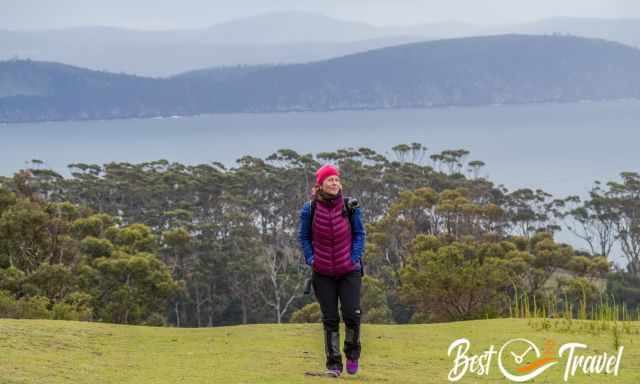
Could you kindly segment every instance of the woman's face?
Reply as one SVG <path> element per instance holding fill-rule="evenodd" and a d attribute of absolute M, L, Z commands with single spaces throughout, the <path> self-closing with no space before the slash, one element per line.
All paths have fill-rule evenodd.
<path fill-rule="evenodd" d="M 330 194 L 337 195 L 341 188 L 340 178 L 337 176 L 329 176 L 323 181 L 322 186 L 321 185 L 323 191 Z"/>

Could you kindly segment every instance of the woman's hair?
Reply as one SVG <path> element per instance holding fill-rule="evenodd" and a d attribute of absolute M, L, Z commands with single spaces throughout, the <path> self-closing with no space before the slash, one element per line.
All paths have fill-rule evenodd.
<path fill-rule="evenodd" d="M 310 198 L 314 200 L 318 198 L 318 192 L 321 187 L 320 185 L 316 184 L 312 187 L 310 195 Z"/>

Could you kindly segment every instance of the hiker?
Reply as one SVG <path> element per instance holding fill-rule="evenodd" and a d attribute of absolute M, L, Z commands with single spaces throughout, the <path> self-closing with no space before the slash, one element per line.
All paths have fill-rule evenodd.
<path fill-rule="evenodd" d="M 345 324 L 344 352 L 346 357 L 346 369 L 349 374 L 356 374 L 361 350 L 360 337 L 360 322 L 361 318 L 360 299 L 361 282 L 364 274 L 362 262 L 366 233 L 361 218 L 361 211 L 356 200 L 343 197 L 340 179 L 340 173 L 336 167 L 328 164 L 319 168 L 316 172 L 316 184 L 312 191 L 311 201 L 306 201 L 300 213 L 299 241 L 307 264 L 312 267 L 311 283 L 322 312 L 327 374 L 336 377 L 342 373 L 343 367 L 340 345 L 338 301 Z"/>

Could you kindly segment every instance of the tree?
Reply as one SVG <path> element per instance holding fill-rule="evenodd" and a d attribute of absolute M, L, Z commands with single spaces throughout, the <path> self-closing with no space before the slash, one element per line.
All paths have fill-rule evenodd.
<path fill-rule="evenodd" d="M 464 320 L 481 317 L 486 315 L 495 316 L 503 313 L 507 300 L 506 289 L 509 284 L 506 262 L 493 256 L 478 257 L 477 249 L 472 246 L 457 242 L 442 246 L 434 236 L 419 235 L 416 239 L 415 252 L 410 259 L 408 264 L 401 272 L 402 287 L 400 289 L 402 300 L 415 308 L 418 314 L 429 314 L 434 321 Z"/>
<path fill-rule="evenodd" d="M 0 217 L 0 252 L 8 266 L 14 266 L 21 270 L 28 272 L 34 271 L 41 263 L 50 261 L 52 254 L 49 249 L 50 241 L 47 230 L 49 219 L 48 215 L 40 208 L 39 204 L 28 199 L 22 198 L 5 209 Z"/>
<path fill-rule="evenodd" d="M 155 238 L 148 227 L 141 224 L 134 224 L 119 229 L 117 221 L 108 215 L 94 212 L 67 202 L 48 202 L 36 196 L 17 196 L 0 185 L 0 288 L 15 296 L 16 315 L 24 317 L 39 317 L 72 319 L 92 319 L 94 311 L 99 319 L 124 323 L 161 322 L 168 298 L 179 290 L 168 269 L 153 253 L 156 249 Z M 31 185 L 27 176 L 19 181 L 25 185 Z M 28 189 L 23 188 L 21 194 L 27 193 Z"/>
<path fill-rule="evenodd" d="M 622 183 L 612 182 L 608 182 L 609 190 L 607 194 L 609 196 L 613 213 L 617 218 L 616 222 L 617 238 L 620 242 L 622 251 L 628 262 L 628 268 L 631 273 L 640 277 L 640 175 L 636 173 L 628 172 L 621 173 Z"/>
<path fill-rule="evenodd" d="M 256 307 L 258 303 L 258 298 L 262 292 L 259 286 L 260 280 L 265 274 L 261 267 L 262 258 L 265 253 L 264 247 L 261 242 L 257 228 L 251 224 L 250 217 L 241 213 L 234 214 L 229 212 L 225 221 L 226 225 L 225 236 L 222 242 L 222 252 L 225 262 L 225 280 L 230 294 L 234 301 L 239 301 L 242 315 L 241 322 L 247 325 L 249 318 L 249 310 Z M 288 302 L 284 309 L 277 305 L 277 300 L 273 306 L 280 316 L 275 318 L 280 322 L 281 316 L 288 308 Z M 272 302 L 263 295 L 267 302 Z M 276 275 L 276 284 L 278 283 Z"/>
<path fill-rule="evenodd" d="M 141 252 L 134 254 L 129 254 L 123 251 L 116 251 L 111 257 L 99 257 L 91 264 L 91 268 L 85 267 L 82 271 L 82 283 L 85 290 L 91 293 L 93 300 L 93 306 L 97 319 L 116 323 L 131 324 L 141 324 L 158 317 L 163 318 L 167 303 L 170 298 L 178 293 L 179 287 L 173 280 L 167 267 L 155 255 L 145 252 Z"/>
<path fill-rule="evenodd" d="M 600 183 L 596 182 L 596 186 L 589 192 L 590 198 L 580 205 L 572 209 L 564 215 L 572 218 L 576 225 L 568 225 L 567 228 L 575 235 L 583 240 L 587 243 L 592 255 L 601 255 L 608 258 L 615 243 L 616 239 L 616 225 L 618 218 L 613 209 L 612 201 L 603 192 L 600 187 Z M 572 196 L 566 199 L 567 202 L 581 202 L 578 196 Z"/>
<path fill-rule="evenodd" d="M 364 256 L 367 278 L 371 278 L 372 306 L 378 309 L 384 299 L 395 321 L 406 323 L 414 310 L 411 303 L 400 300 L 401 274 L 416 258 L 415 239 L 421 235 L 436 236 L 442 248 L 453 244 L 469 253 L 478 265 L 498 260 L 506 265 L 508 286 L 500 293 L 512 298 L 516 291 L 539 296 L 556 271 L 597 281 L 609 263 L 585 254 L 578 256 L 571 248 L 552 241 L 561 208 L 565 214 L 580 202 L 556 199 L 539 189 L 508 190 L 478 176 L 484 164 L 478 160 L 466 163 L 467 150 L 447 150 L 432 156 L 434 167 L 423 164 L 427 149 L 419 143 L 394 145 L 388 158 L 368 148 L 349 147 L 316 154 L 301 154 L 289 149 L 280 149 L 264 159 L 248 155 L 237 160 L 237 165 L 228 168 L 218 162 L 188 166 L 162 159 L 143 163 L 71 164 L 71 178 L 62 178 L 43 168 L 43 162 L 32 161 L 32 168 L 0 181 L 0 219 L 9 237 L 0 238 L 0 269 L 4 269 L 2 285 L 16 295 L 50 295 L 58 306 L 68 303 L 73 294 L 87 294 L 90 308 L 106 300 L 115 306 L 99 316 L 124 321 L 157 323 L 161 312 L 169 323 L 181 326 L 208 326 L 250 322 L 287 321 L 287 315 L 309 301 L 300 298 L 306 268 L 295 237 L 300 209 L 314 182 L 314 171 L 323 161 L 337 164 L 341 171 L 345 195 L 359 199 L 369 238 Z M 94 290 L 86 291 L 91 284 L 57 286 L 63 271 L 40 267 L 44 264 L 60 264 L 74 276 L 114 282 L 131 268 L 131 258 L 144 254 L 155 255 L 181 289 L 164 297 L 165 310 L 139 308 L 143 296 L 135 280 L 130 286 L 118 281 L 123 307 L 115 307 L 116 298 Z M 608 210 L 614 214 L 616 242 L 620 240 L 617 219 L 635 201 L 627 186 L 622 197 L 605 190 L 583 203 L 588 215 L 576 216 L 592 229 Z M 466 316 L 478 316 L 480 304 L 468 308 Z M 594 249 L 607 249 L 611 243 L 594 241 Z M 429 320 L 429 313 L 417 313 L 414 319 Z M 103 270 L 96 270 L 98 259 L 105 263 Z M 44 282 L 50 271 L 52 285 Z M 443 310 L 434 311 L 442 318 Z"/>
<path fill-rule="evenodd" d="M 389 307 L 386 288 L 383 282 L 369 275 L 365 275 L 362 281 L 361 304 L 362 314 L 363 312 L 362 322 L 367 323 L 377 323 L 382 324 L 393 323 L 392 313 Z"/>
<path fill-rule="evenodd" d="M 475 161 L 470 161 L 468 164 L 468 170 L 469 174 L 472 174 L 474 179 L 478 179 L 479 177 L 480 170 L 486 165 L 485 163 L 479 160 L 473 160 Z"/>
<path fill-rule="evenodd" d="M 533 190 L 527 188 L 516 190 L 510 193 L 506 194 L 503 208 L 506 210 L 508 220 L 512 227 L 513 233 L 522 236 L 529 237 L 541 230 L 553 232 L 559 229 L 557 225 L 551 221 L 554 212 L 562 205 L 562 201 L 552 199 L 551 195 L 539 189 Z"/>
<path fill-rule="evenodd" d="M 186 280 L 191 280 L 194 266 L 193 262 L 191 246 L 192 240 L 189 231 L 182 226 L 162 232 L 162 247 L 161 252 L 164 262 L 170 269 L 171 275 L 181 283 L 185 284 Z M 175 296 L 173 311 L 175 316 L 176 326 L 180 327 L 187 319 L 183 294 Z"/>

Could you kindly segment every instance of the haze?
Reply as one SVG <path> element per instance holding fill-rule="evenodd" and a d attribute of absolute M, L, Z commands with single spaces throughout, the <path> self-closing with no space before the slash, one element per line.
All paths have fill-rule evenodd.
<path fill-rule="evenodd" d="M 640 18 L 640 2 L 636 0 L 543 0 L 529 1 L 497 0 L 451 0 L 444 2 L 437 0 L 281 0 L 238 0 L 233 2 L 216 0 L 183 0 L 179 2 L 165 2 L 154 0 L 113 0 L 107 1 L 81 0 L 0 0 L 0 29 L 47 29 L 97 25 L 144 29 L 190 29 L 207 27 L 222 22 L 263 13 L 287 11 L 299 11 L 319 13 L 336 18 L 364 22 L 378 26 L 403 25 L 448 21 L 452 20 L 485 25 L 512 23 L 559 17 Z"/>

